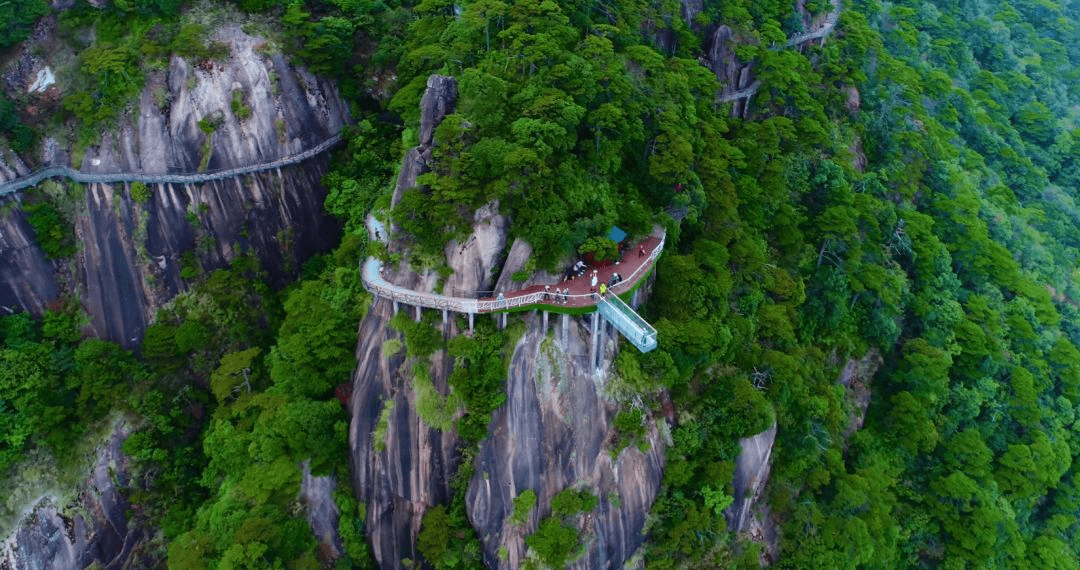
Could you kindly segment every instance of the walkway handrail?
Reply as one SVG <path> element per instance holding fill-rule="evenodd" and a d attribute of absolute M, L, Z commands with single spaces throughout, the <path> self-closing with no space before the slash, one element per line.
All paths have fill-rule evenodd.
<path fill-rule="evenodd" d="M 392 284 L 383 279 L 381 275 L 382 263 L 377 258 L 368 257 L 364 264 L 363 277 L 362 281 L 366 289 L 378 296 L 411 305 L 450 311 L 466 313 L 478 313 L 478 300 L 420 292 Z"/>
<path fill-rule="evenodd" d="M 388 282 L 381 276 L 382 262 L 374 257 L 368 257 L 365 261 L 361 272 L 363 286 L 369 291 L 378 296 L 415 306 L 465 313 L 484 313 L 497 312 L 534 305 L 553 304 L 544 301 L 551 299 L 551 293 L 542 291 L 509 297 L 481 300 L 421 292 L 409 289 Z M 612 293 L 619 294 L 619 287 L 625 292 L 632 287 L 639 275 L 651 263 L 643 263 L 621 282 L 611 288 Z M 369 214 L 366 223 L 370 234 L 385 243 L 389 237 L 384 226 Z M 653 262 L 662 252 L 666 239 L 666 231 L 655 248 L 650 252 L 648 261 Z M 594 299 L 593 294 L 568 294 L 563 297 L 570 299 Z"/>
<path fill-rule="evenodd" d="M 342 141 L 342 135 L 338 133 L 312 148 L 298 154 L 285 157 L 266 163 L 217 171 L 188 174 L 148 174 L 133 172 L 103 173 L 84 173 L 65 166 L 49 166 L 29 175 L 0 184 L 0 196 L 15 192 L 27 187 L 35 185 L 46 179 L 56 177 L 65 177 L 79 183 L 107 183 L 140 182 L 150 184 L 177 183 L 197 183 L 233 177 L 282 167 L 298 163 L 324 152 Z"/>
<path fill-rule="evenodd" d="M 491 313 L 531 306 L 535 304 L 548 304 L 552 294 L 547 291 L 494 299 L 471 299 L 467 297 L 454 297 L 432 293 L 425 293 L 393 284 L 381 278 L 382 262 L 374 257 L 368 257 L 361 272 L 361 279 L 366 289 L 377 296 L 408 304 L 412 306 L 466 313 Z M 659 242 L 649 253 L 649 262 L 640 264 L 631 274 L 624 277 L 623 281 L 611 287 L 611 293 L 618 295 L 628 290 L 633 286 L 639 275 L 657 259 L 663 251 L 667 236 L 665 231 Z M 368 214 L 366 220 L 367 230 L 372 238 L 386 244 L 391 239 L 387 229 L 373 216 Z M 570 299 L 594 299 L 593 295 L 568 295 L 563 298 Z"/>

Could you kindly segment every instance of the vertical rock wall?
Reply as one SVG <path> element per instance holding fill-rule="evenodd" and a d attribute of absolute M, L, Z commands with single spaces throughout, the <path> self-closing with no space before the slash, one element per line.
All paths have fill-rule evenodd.
<path fill-rule="evenodd" d="M 132 347 L 138 343 L 155 310 L 185 288 L 190 280 L 181 277 L 181 255 L 194 248 L 199 265 L 206 271 L 221 267 L 245 251 L 255 252 L 277 286 L 288 282 L 305 259 L 337 244 L 341 225 L 323 212 L 324 190 L 319 183 L 328 163 L 327 154 L 292 167 L 195 185 L 149 185 L 151 198 L 145 205 L 132 202 L 128 184 L 75 186 L 74 192 L 85 192 L 85 200 L 75 222 L 79 250 L 74 260 L 73 282 L 57 284 L 60 265 L 46 261 L 18 207 L 0 219 L 0 307 L 40 313 L 64 288 L 78 296 L 91 319 L 92 334 Z M 138 103 L 137 114 L 123 120 L 114 133 L 105 133 L 102 144 L 87 151 L 81 167 L 85 172 L 192 173 L 261 164 L 300 153 L 334 136 L 349 120 L 347 108 L 334 85 L 288 63 L 283 54 L 264 54 L 265 41 L 230 25 L 216 32 L 214 39 L 229 45 L 231 57 L 196 67 L 178 57 L 172 59 L 168 70 L 151 75 Z M 215 125 L 209 134 L 200 127 L 199 122 Z M 50 152 L 49 156 L 67 157 L 66 152 Z"/>
<path fill-rule="evenodd" d="M 128 483 L 128 459 L 121 451 L 121 445 L 131 431 L 126 423 L 120 421 L 104 445 L 84 490 L 74 505 L 59 511 L 57 505 L 45 504 L 36 509 L 27 524 L 0 544 L 0 568 L 7 570 L 78 570 L 96 563 L 105 570 L 146 567 L 152 560 L 141 560 L 140 546 L 151 538 L 152 531 L 128 524 L 128 504 L 121 491 Z"/>
<path fill-rule="evenodd" d="M 620 568 L 642 542 L 641 532 L 662 478 L 665 444 L 655 426 L 649 425 L 647 453 L 630 446 L 613 458 L 608 445 L 614 434 L 611 425 L 618 408 L 603 396 L 606 376 L 596 374 L 588 364 L 591 317 L 558 317 L 549 322 L 549 331 L 544 331 L 541 317 L 528 317 L 529 330 L 516 346 L 507 380 L 508 403 L 494 414 L 487 439 L 482 443 L 467 496 L 470 518 L 482 538 L 486 563 L 493 568 L 519 568 L 526 554 L 525 536 L 535 531 L 541 519 L 551 514 L 551 497 L 567 487 L 586 489 L 600 498 L 599 508 L 585 516 L 579 529 L 586 547 L 584 556 L 570 566 L 583 569 Z M 534 489 L 539 499 L 525 527 L 512 526 L 507 520 L 514 510 L 513 499 L 527 489 Z M 608 327 L 605 360 L 609 363 L 615 356 L 618 334 Z M 507 557 L 501 561 L 497 551 L 505 546 Z M 562 320 L 567 320 L 564 336 Z"/>

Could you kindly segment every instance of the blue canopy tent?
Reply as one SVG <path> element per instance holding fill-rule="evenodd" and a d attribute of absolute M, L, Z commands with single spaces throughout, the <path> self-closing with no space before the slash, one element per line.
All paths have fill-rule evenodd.
<path fill-rule="evenodd" d="M 627 233 L 617 226 L 613 226 L 609 233 L 608 238 L 619 244 L 627 237 Z"/>

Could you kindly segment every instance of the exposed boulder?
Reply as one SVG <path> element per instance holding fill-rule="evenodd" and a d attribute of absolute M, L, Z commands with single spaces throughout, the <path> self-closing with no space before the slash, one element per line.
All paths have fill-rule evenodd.
<path fill-rule="evenodd" d="M 453 77 L 436 75 L 431 75 L 427 82 L 427 87 L 420 103 L 421 115 L 419 135 L 419 142 L 421 147 L 434 145 L 434 131 L 437 126 L 452 110 L 457 97 L 457 88 L 456 81 Z"/>
<path fill-rule="evenodd" d="M 311 474 L 309 461 L 305 461 L 301 466 L 300 498 L 307 508 L 307 519 L 313 535 L 319 544 L 320 553 L 325 556 L 327 560 L 336 560 L 340 558 L 344 551 L 341 538 L 338 533 L 338 524 L 340 513 L 334 500 L 333 495 L 337 482 L 333 476 L 316 476 Z"/>
<path fill-rule="evenodd" d="M 734 491 L 734 501 L 724 513 L 731 531 L 742 535 L 762 544 L 762 554 L 763 562 L 775 560 L 778 551 L 776 525 L 768 511 L 768 506 L 760 501 L 771 470 L 771 453 L 777 431 L 776 424 L 761 433 L 739 441 L 741 451 L 737 459 L 733 483 Z"/>
<path fill-rule="evenodd" d="M 9 207 L 9 204 L 18 199 L 10 196 L 0 200 L 0 265 L 0 316 L 28 308 L 42 309 L 59 295 L 59 289 L 53 267 L 33 238 L 32 230 L 26 221 L 24 212 L 17 207 Z"/>
<path fill-rule="evenodd" d="M 457 97 L 457 89 L 456 80 L 452 77 L 433 74 L 427 79 L 427 88 L 421 100 L 420 107 L 421 113 L 419 135 L 419 145 L 408 151 L 401 167 L 391 203 L 392 207 L 396 205 L 405 191 L 416 186 L 416 177 L 430 169 L 431 163 L 431 151 L 435 144 L 434 135 L 435 129 L 447 114 L 451 113 Z"/>
<path fill-rule="evenodd" d="M 883 364 L 884 360 L 876 349 L 871 349 L 862 358 L 849 360 L 842 369 L 838 382 L 845 390 L 845 397 L 849 411 L 849 416 L 847 426 L 845 430 L 845 439 L 852 435 L 863 426 L 865 415 L 870 403 L 871 395 L 871 384 L 874 375 Z"/>

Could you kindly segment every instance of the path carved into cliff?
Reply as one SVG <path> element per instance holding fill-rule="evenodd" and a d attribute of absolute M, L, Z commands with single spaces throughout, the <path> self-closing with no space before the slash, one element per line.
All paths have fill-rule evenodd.
<path fill-rule="evenodd" d="M 65 166 L 52 166 L 41 169 L 29 175 L 0 184 L 0 197 L 37 184 L 46 179 L 56 177 L 65 177 L 79 183 L 111 183 L 140 182 L 149 184 L 178 183 L 200 183 L 270 170 L 299 163 L 325 152 L 342 141 L 342 134 L 337 134 L 308 150 L 298 154 L 284 157 L 270 162 L 212 172 L 205 172 L 190 174 L 150 174 L 134 172 L 100 173 L 84 173 Z"/>
<path fill-rule="evenodd" d="M 841 9 L 840 0 L 831 0 L 832 9 L 826 17 L 821 27 L 816 30 L 793 36 L 787 42 L 784 46 L 774 49 L 784 49 L 794 47 L 804 43 L 826 37 L 833 31 L 838 21 Z M 751 97 L 761 88 L 761 81 L 757 80 L 747 87 L 739 91 L 717 96 L 716 103 L 722 103 Z"/>

